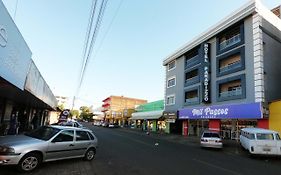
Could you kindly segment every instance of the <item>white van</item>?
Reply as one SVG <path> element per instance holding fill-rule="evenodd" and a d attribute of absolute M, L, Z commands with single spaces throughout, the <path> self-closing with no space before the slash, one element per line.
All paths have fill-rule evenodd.
<path fill-rule="evenodd" d="M 242 130 L 241 128 L 240 141 L 241 145 L 252 154 L 257 154 L 276 155 L 281 155 L 281 140 L 279 135 L 278 132 L 270 130 L 258 128 L 243 128 Z"/>

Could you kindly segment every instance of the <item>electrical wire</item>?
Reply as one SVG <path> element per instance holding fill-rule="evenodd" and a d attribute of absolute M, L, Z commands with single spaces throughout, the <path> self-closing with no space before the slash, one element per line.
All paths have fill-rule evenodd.
<path fill-rule="evenodd" d="M 72 107 L 73 108 L 75 102 L 75 98 L 78 96 L 82 83 L 84 79 L 85 72 L 88 66 L 88 63 L 91 56 L 99 30 L 101 25 L 104 14 L 107 4 L 108 0 L 102 0 L 99 10 L 97 18 L 94 25 L 94 29 L 91 33 L 95 15 L 97 3 L 97 0 L 96 0 L 92 2 L 92 6 L 90 15 L 89 22 L 86 33 L 86 35 L 84 43 L 83 55 L 83 59 L 80 71 L 79 77 L 78 84 L 75 94 L 73 98 L 73 102 Z M 90 34 L 92 33 L 91 37 L 90 46 L 89 43 Z"/>

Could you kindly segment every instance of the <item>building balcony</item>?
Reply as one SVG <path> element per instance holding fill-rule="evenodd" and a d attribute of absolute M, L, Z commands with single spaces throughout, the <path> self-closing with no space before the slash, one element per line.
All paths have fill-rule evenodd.
<path fill-rule="evenodd" d="M 220 50 L 222 50 L 235 44 L 240 42 L 241 40 L 241 38 L 240 33 L 236 35 L 231 38 L 229 38 L 229 39 L 224 41 L 219 44 L 220 48 Z"/>
<path fill-rule="evenodd" d="M 242 88 L 240 87 L 235 89 L 234 89 L 230 91 L 225 91 L 220 93 L 220 97 L 225 98 L 236 96 L 241 96 L 242 94 Z"/>
<path fill-rule="evenodd" d="M 201 81 L 200 80 L 200 79 L 198 75 L 196 76 L 195 76 L 191 78 L 185 80 L 185 86 L 187 86 L 195 84 Z"/>
<path fill-rule="evenodd" d="M 186 60 L 185 65 L 185 69 L 187 69 L 196 65 L 200 63 L 200 60 L 198 55 L 194 56 L 193 57 Z"/>
<path fill-rule="evenodd" d="M 219 69 L 220 73 L 221 73 L 229 71 L 237 68 L 241 67 L 241 60 L 240 60 L 236 62 L 223 67 L 220 67 L 220 71 Z"/>
<path fill-rule="evenodd" d="M 188 105 L 195 104 L 199 102 L 199 98 L 198 97 L 195 97 L 191 98 L 185 99 L 185 104 Z"/>

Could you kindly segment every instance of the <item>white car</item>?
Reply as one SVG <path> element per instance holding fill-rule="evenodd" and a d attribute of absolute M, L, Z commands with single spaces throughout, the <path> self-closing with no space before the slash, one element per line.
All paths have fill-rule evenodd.
<path fill-rule="evenodd" d="M 278 132 L 266 129 L 258 128 L 243 128 L 242 130 L 241 128 L 240 142 L 241 146 L 247 150 L 252 154 L 271 155 L 281 155 L 281 140 L 279 135 Z"/>
<path fill-rule="evenodd" d="M 215 131 L 204 131 L 202 134 L 200 141 L 201 148 L 202 147 L 219 148 L 223 148 L 223 145 L 221 137 L 219 132 Z"/>

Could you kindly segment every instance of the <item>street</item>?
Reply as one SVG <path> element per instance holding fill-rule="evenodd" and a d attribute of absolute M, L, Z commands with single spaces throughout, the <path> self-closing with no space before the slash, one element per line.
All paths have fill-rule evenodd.
<path fill-rule="evenodd" d="M 194 175 L 199 174 L 214 174 L 218 175 L 229 174 L 275 174 L 279 174 L 281 162 L 281 157 L 275 157 L 270 158 L 262 157 L 251 157 L 244 151 L 242 151 L 240 147 L 238 152 L 232 147 L 225 148 L 222 150 L 204 149 L 200 148 L 198 143 L 192 142 L 182 142 L 175 140 L 166 139 L 155 134 L 148 135 L 143 132 L 135 131 L 130 129 L 118 128 L 107 128 L 92 126 L 88 127 L 92 129 L 99 140 L 99 146 L 96 157 L 92 162 L 89 162 L 78 159 L 67 160 L 45 163 L 40 166 L 37 170 L 28 174 L 41 175 L 65 175 L 88 175 L 92 174 L 99 175 L 136 175 L 155 174 L 167 175 L 190 174 Z M 12 165 L 8 167 L 0 167 L 1 175 L 19 174 Z"/>

